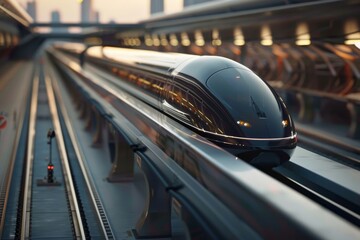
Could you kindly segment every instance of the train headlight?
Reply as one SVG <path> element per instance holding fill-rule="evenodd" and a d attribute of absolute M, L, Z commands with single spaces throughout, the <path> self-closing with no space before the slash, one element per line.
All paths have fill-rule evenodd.
<path fill-rule="evenodd" d="M 251 124 L 247 122 L 240 120 L 241 121 L 237 121 L 237 124 L 244 127 L 250 128 L 251 126 Z"/>
<path fill-rule="evenodd" d="M 289 122 L 288 120 L 283 120 L 282 123 L 282 125 L 284 128 L 288 126 Z"/>

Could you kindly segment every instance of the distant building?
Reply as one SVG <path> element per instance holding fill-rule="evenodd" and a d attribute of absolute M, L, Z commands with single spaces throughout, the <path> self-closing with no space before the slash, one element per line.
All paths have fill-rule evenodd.
<path fill-rule="evenodd" d="M 153 15 L 153 14 L 162 13 L 164 12 L 164 0 L 151 0 L 150 14 Z"/>
<path fill-rule="evenodd" d="M 61 21 L 61 16 L 59 11 L 56 10 L 51 12 L 51 23 L 60 23 Z M 57 33 L 66 33 L 68 32 L 67 28 L 61 27 L 54 27 L 56 28 L 52 28 L 52 32 Z"/>
<path fill-rule="evenodd" d="M 94 20 L 96 23 L 100 23 L 100 15 L 99 11 L 95 11 L 94 14 Z"/>
<path fill-rule="evenodd" d="M 83 0 L 81 4 L 81 22 L 85 23 L 94 22 L 95 20 L 95 15 L 93 9 L 92 0 Z"/>
<path fill-rule="evenodd" d="M 36 1 L 30 1 L 32 2 L 27 2 L 26 9 L 28 13 L 32 18 L 34 21 L 35 23 L 37 19 L 35 18 L 37 18 L 36 13 Z"/>
<path fill-rule="evenodd" d="M 185 7 L 197 4 L 209 2 L 217 1 L 219 0 L 184 0 L 184 7 Z"/>
<path fill-rule="evenodd" d="M 54 11 L 52 11 L 51 14 L 51 22 L 54 23 L 60 23 L 60 12 L 56 10 Z"/>

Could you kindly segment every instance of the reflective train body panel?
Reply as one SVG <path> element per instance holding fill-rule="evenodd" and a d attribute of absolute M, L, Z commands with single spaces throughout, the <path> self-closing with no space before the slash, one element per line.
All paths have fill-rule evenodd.
<path fill-rule="evenodd" d="M 210 56 L 200 56 L 172 53 L 161 53 L 148 51 L 123 49 L 107 47 L 91 47 L 86 51 L 85 62 L 89 61 L 115 76 L 122 81 L 122 85 L 125 90 L 155 108 L 163 112 L 200 135 L 204 137 L 242 159 L 260 167 L 273 167 L 289 160 L 296 146 L 297 140 L 294 124 L 282 100 L 271 87 L 246 67 L 234 61 L 222 57 Z"/>

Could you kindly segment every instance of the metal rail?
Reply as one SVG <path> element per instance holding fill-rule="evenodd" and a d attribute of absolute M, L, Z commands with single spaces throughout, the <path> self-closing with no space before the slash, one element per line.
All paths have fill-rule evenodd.
<path fill-rule="evenodd" d="M 288 186 L 299 192 L 345 219 L 360 228 L 360 216 L 359 205 L 356 200 L 359 200 L 359 196 L 351 191 L 336 184 L 304 169 L 297 165 L 291 163 L 286 166 L 277 168 L 270 172 L 270 175 Z"/>
<path fill-rule="evenodd" d="M 359 192 L 355 186 L 349 183 L 358 181 L 353 176 L 360 168 L 360 161 L 359 154 L 360 150 L 355 141 L 349 139 L 335 138 L 324 132 L 318 132 L 314 129 L 307 129 L 305 125 L 301 125 L 297 126 L 300 146 L 329 160 L 327 164 L 323 163 L 317 166 L 319 159 L 315 158 L 311 159 L 314 163 L 311 167 L 305 163 L 296 159 L 273 169 L 269 174 L 283 183 L 310 198 L 321 205 L 354 224 L 360 227 L 360 215 Z M 341 181 L 348 179 L 347 185 Z M 331 170 L 339 168 L 336 172 Z M 342 176 L 340 181 L 338 176 Z M 321 171 L 318 172 L 320 166 Z"/>
<path fill-rule="evenodd" d="M 31 106 L 31 113 L 30 118 L 28 140 L 27 161 L 25 173 L 24 197 L 22 213 L 21 235 L 21 239 L 30 239 L 31 217 L 32 186 L 33 178 L 33 168 L 34 154 L 36 130 L 35 123 L 36 125 L 37 106 L 37 102 L 39 90 L 39 84 L 40 80 L 38 74 L 34 81 L 32 93 Z M 69 167 L 67 160 L 66 150 L 64 144 L 61 127 L 59 122 L 54 95 L 51 82 L 47 77 L 45 82 L 50 111 L 55 131 L 57 132 L 57 143 L 59 147 L 60 157 L 64 171 L 63 178 L 64 176 L 64 184 L 66 185 L 72 220 L 74 225 L 75 237 L 77 239 L 85 239 L 76 196 L 75 193 Z"/>
<path fill-rule="evenodd" d="M 350 166 L 356 169 L 360 170 L 360 147 L 355 146 L 350 144 L 345 142 L 340 139 L 333 136 L 314 132 L 304 126 L 300 127 L 298 125 L 297 129 L 300 135 L 299 138 L 299 142 L 311 150 L 315 150 L 329 156 L 333 157 L 332 159 L 339 162 Z"/>
<path fill-rule="evenodd" d="M 80 239 L 85 239 L 84 229 L 80 214 L 77 197 L 75 192 L 73 178 L 72 180 L 71 172 L 68 159 L 67 157 L 66 150 L 64 143 L 64 138 L 62 133 L 62 129 L 60 123 L 57 109 L 56 102 L 52 85 L 50 78 L 47 75 L 45 80 L 46 84 L 46 87 L 49 100 L 49 105 L 53 121 L 54 127 L 57 133 L 57 137 L 56 138 L 59 148 L 62 161 L 61 162 L 65 170 L 64 177 L 66 184 L 67 191 L 69 195 L 69 199 L 71 210 L 73 220 L 75 229 L 76 237 Z"/>
<path fill-rule="evenodd" d="M 39 76 L 37 75 L 34 80 L 33 84 L 32 93 L 30 116 L 29 131 L 28 138 L 26 159 L 25 182 L 24 186 L 25 186 L 23 198 L 22 217 L 21 235 L 21 239 L 29 238 L 30 211 L 31 199 L 31 187 L 32 183 L 31 180 L 31 176 L 34 148 L 35 131 L 35 127 L 37 108 L 38 91 L 39 85 Z"/>
<path fill-rule="evenodd" d="M 61 113 L 63 115 L 64 121 L 70 136 L 72 143 L 74 147 L 79 164 L 86 183 L 87 188 L 91 197 L 92 203 L 97 215 L 99 223 L 103 232 L 104 239 L 114 239 L 114 235 L 106 215 L 104 211 L 102 203 L 97 192 L 96 188 L 92 179 L 89 175 L 89 171 L 84 160 L 85 158 L 83 151 L 79 144 L 78 138 L 74 130 L 67 111 L 65 106 L 62 100 L 63 97 L 59 88 L 57 81 L 54 80 L 60 78 L 56 76 L 52 66 L 48 66 L 51 70 L 50 75 L 51 73 L 51 78 L 55 92 L 56 98 L 60 101 L 58 101 Z"/>
<path fill-rule="evenodd" d="M 27 102 L 26 106 L 23 111 L 20 115 L 19 119 L 23 119 L 25 121 L 19 121 L 17 128 L 15 141 L 14 142 L 17 146 L 13 150 L 12 154 L 12 158 L 8 173 L 7 172 L 6 180 L 4 186 L 1 186 L 0 199 L 0 237 L 2 236 L 5 223 L 7 207 L 10 192 L 11 184 L 11 180 L 14 174 L 14 167 L 16 166 L 16 162 L 18 147 L 21 143 L 19 142 L 26 142 L 25 136 L 23 136 L 23 131 L 26 131 L 28 126 L 27 120 L 30 113 L 30 107 L 31 93 L 31 89 L 28 89 L 26 98 Z M 34 69 L 31 74 L 33 75 L 35 73 Z M 33 76 L 32 76 L 31 80 L 33 80 Z"/>

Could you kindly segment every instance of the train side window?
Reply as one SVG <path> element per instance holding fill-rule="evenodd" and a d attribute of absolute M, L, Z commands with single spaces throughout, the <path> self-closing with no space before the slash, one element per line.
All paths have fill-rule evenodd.
<path fill-rule="evenodd" d="M 118 69 L 117 74 L 120 78 L 124 78 L 123 79 L 128 81 L 128 77 L 129 73 L 126 69 Z"/>
<path fill-rule="evenodd" d="M 156 79 L 152 79 L 151 90 L 152 94 L 156 95 L 157 94 L 158 94 L 160 90 L 159 89 L 159 85 L 157 80 Z"/>
<path fill-rule="evenodd" d="M 161 82 L 162 81 L 156 80 L 158 79 L 153 79 L 152 82 L 151 89 L 153 94 L 158 96 L 160 95 L 163 88 L 161 87 L 163 86 Z"/>
<path fill-rule="evenodd" d="M 193 93 L 189 91 L 187 95 L 188 103 L 188 108 L 190 111 L 191 118 L 194 125 L 199 128 L 204 130 L 209 131 L 210 130 L 203 117 L 202 118 L 201 109 L 202 109 L 201 104 L 201 100 L 194 96 L 194 93 Z"/>
<path fill-rule="evenodd" d="M 175 94 L 173 96 L 172 102 L 174 106 L 176 106 L 177 109 L 185 113 L 189 112 L 188 111 L 186 108 L 186 94 L 187 94 L 185 90 L 179 86 L 175 85 L 177 86 L 174 86 L 174 90 L 173 90 Z"/>
<path fill-rule="evenodd" d="M 151 86 L 151 82 L 150 79 L 152 78 L 146 78 L 146 77 L 142 75 L 138 75 L 137 78 L 137 85 L 139 86 L 147 92 L 149 92 L 149 90 Z"/>
<path fill-rule="evenodd" d="M 206 121 L 210 124 L 208 125 L 211 126 L 211 131 L 216 133 L 223 134 L 224 134 L 224 131 L 223 122 L 221 118 L 218 114 L 213 108 L 209 106 L 204 102 L 202 107 L 205 120 Z"/>
<path fill-rule="evenodd" d="M 163 90 L 164 92 L 164 86 L 165 84 L 162 78 L 161 78 L 148 74 L 149 78 L 148 79 L 151 83 L 149 86 L 148 92 L 152 95 L 157 99 L 164 95 Z"/>
<path fill-rule="evenodd" d="M 189 91 L 187 94 L 187 107 L 190 112 L 193 113 L 195 112 L 195 104 L 194 106 L 195 101 L 194 97 Z"/>
<path fill-rule="evenodd" d="M 179 93 L 177 101 L 178 101 L 179 107 L 183 110 L 185 109 L 186 101 L 186 97 L 187 93 L 186 89 L 180 88 L 178 89 Z"/>
<path fill-rule="evenodd" d="M 170 91 L 172 90 L 172 86 L 171 83 L 168 82 L 165 84 L 164 85 L 162 93 L 163 99 L 164 99 L 168 102 L 172 102 L 171 101 Z"/>
<path fill-rule="evenodd" d="M 223 134 L 224 130 L 221 118 L 218 114 L 219 110 L 218 111 L 209 105 L 213 101 L 207 97 L 202 91 L 197 91 L 196 95 L 192 92 L 188 92 L 188 97 L 190 105 L 193 109 L 193 113 L 192 117 L 195 121 L 197 126 L 207 131 Z"/>

